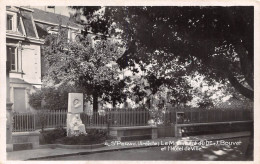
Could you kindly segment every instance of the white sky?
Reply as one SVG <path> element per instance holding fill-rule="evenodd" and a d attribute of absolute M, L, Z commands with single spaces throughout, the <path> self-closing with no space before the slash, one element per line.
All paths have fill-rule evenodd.
<path fill-rule="evenodd" d="M 55 6 L 55 13 L 58 14 L 64 15 L 69 17 L 69 13 L 71 12 L 72 13 L 76 12 L 74 10 L 70 9 L 66 6 Z M 30 6 L 30 8 L 35 8 L 50 12 L 54 12 L 54 9 L 52 8 L 47 8 L 47 6 Z"/>

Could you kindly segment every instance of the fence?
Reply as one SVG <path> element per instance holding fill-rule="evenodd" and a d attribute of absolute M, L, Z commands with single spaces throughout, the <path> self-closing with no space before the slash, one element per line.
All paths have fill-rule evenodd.
<path fill-rule="evenodd" d="M 32 131 L 33 131 L 37 129 L 41 129 L 42 127 L 46 128 L 61 127 L 65 127 L 66 125 L 67 112 L 65 111 L 60 110 L 56 111 L 51 111 L 46 110 L 35 113 L 14 113 L 13 118 L 13 132 Z"/>
<path fill-rule="evenodd" d="M 149 111 L 145 110 L 123 110 L 119 111 L 109 111 L 103 116 L 96 112 L 91 115 L 84 113 L 81 114 L 81 118 L 83 123 L 87 126 L 95 127 L 99 127 L 110 126 L 116 127 L 123 126 L 140 126 L 147 125 L 149 119 L 150 119 L 149 115 Z M 42 127 L 47 128 L 64 127 L 66 126 L 67 112 L 65 111 L 42 111 L 44 112 L 30 113 L 14 113 L 13 120 L 13 132 L 32 131 L 37 129 L 41 129 Z"/>
<path fill-rule="evenodd" d="M 184 123 L 186 124 L 191 123 L 189 124 L 196 123 L 203 123 L 216 122 L 237 121 L 249 120 L 253 120 L 253 109 L 232 109 L 234 108 L 226 109 L 209 109 L 189 108 L 183 108 L 179 109 L 175 109 L 169 112 L 165 112 L 163 120 L 167 123 L 167 121 L 170 123 Z"/>
<path fill-rule="evenodd" d="M 117 127 L 122 126 L 140 126 L 147 125 L 150 118 L 149 111 L 145 110 L 122 110 L 118 111 L 109 111 L 103 116 L 99 115 L 99 113 L 94 113 L 92 114 L 94 115 L 90 116 L 85 113 L 84 112 L 81 116 L 81 118 L 83 122 L 86 126 L 108 126 L 108 122 L 109 124 L 109 126 Z"/>
<path fill-rule="evenodd" d="M 253 120 L 253 111 L 248 109 L 189 109 L 174 109 L 164 112 L 160 112 L 161 117 L 160 121 L 165 124 L 176 123 L 176 118 L 179 123 L 199 123 L 231 121 L 249 120 Z M 85 113 L 81 114 L 81 118 L 83 123 L 88 127 L 103 127 L 108 125 L 112 127 L 131 126 L 143 126 L 148 124 L 148 120 L 155 117 L 147 110 L 116 110 L 114 111 L 107 111 L 104 116 L 94 112 L 91 116 Z M 29 131 L 33 131 L 37 129 L 45 128 L 66 127 L 67 111 L 48 111 L 33 113 L 14 113 L 13 122 L 13 131 L 16 132 Z M 176 116 L 176 112 L 182 113 L 181 116 Z"/>

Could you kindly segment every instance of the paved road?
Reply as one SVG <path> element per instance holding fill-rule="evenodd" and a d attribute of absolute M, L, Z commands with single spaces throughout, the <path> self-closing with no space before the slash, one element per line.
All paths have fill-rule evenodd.
<path fill-rule="evenodd" d="M 245 154 L 249 142 L 249 138 L 237 138 L 233 139 L 230 139 L 222 141 L 222 144 L 218 143 L 217 145 L 213 145 L 218 141 L 213 141 L 213 144 L 211 145 L 194 147 L 195 146 L 178 146 L 178 147 L 171 146 L 167 146 L 153 147 L 136 149 L 107 152 L 99 153 L 84 155 L 71 156 L 63 157 L 59 157 L 47 159 L 45 160 L 138 160 L 136 161 L 143 160 L 170 160 L 168 161 L 175 160 L 248 160 L 248 158 Z M 188 147 L 201 149 L 199 150 L 190 150 L 186 149 Z M 229 145 L 233 143 L 235 145 Z M 173 151 L 173 147 L 176 149 Z"/>

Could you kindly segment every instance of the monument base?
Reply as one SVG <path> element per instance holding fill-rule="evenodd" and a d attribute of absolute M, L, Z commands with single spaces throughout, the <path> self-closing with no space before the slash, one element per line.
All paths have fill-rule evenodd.
<path fill-rule="evenodd" d="M 81 119 L 80 118 L 80 114 L 76 113 L 78 114 L 68 113 L 67 116 L 67 135 L 68 137 L 77 136 L 81 134 L 86 134 L 85 125 L 83 124 Z"/>

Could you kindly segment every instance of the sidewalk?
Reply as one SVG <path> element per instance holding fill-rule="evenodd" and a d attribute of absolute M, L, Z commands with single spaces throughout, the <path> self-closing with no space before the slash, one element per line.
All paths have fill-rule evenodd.
<path fill-rule="evenodd" d="M 7 152 L 7 160 L 40 160 L 44 160 L 44 158 L 60 157 L 64 156 L 77 155 L 84 155 L 92 153 L 103 152 L 112 151 L 123 150 L 141 148 L 155 146 L 159 146 L 152 143 L 165 143 L 171 141 L 171 142 L 175 142 L 181 140 L 217 140 L 230 138 L 243 137 L 250 136 L 250 132 L 246 131 L 246 132 L 227 133 L 208 135 L 197 136 L 183 137 L 178 137 L 160 138 L 151 140 L 133 141 L 129 141 L 123 142 L 123 141 L 120 143 L 127 143 L 130 145 L 124 145 L 120 144 L 107 143 L 108 145 L 104 147 L 93 149 L 73 149 L 51 148 L 47 148 L 28 150 L 17 151 L 11 152 Z M 140 142 L 145 143 L 149 143 L 147 144 L 140 144 Z"/>

